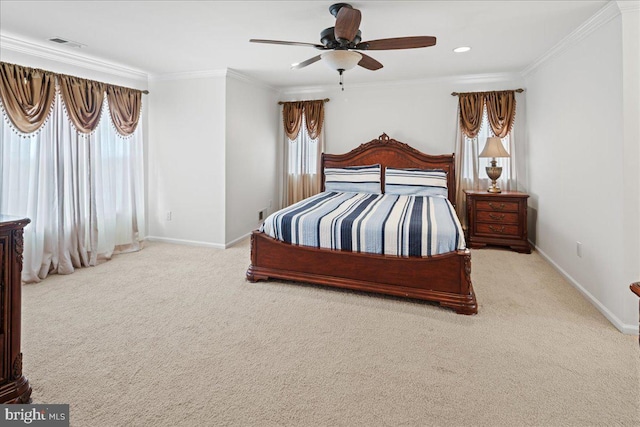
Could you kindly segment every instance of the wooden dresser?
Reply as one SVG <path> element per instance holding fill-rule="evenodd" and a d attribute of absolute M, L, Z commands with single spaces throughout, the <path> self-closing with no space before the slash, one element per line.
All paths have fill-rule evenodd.
<path fill-rule="evenodd" d="M 487 245 L 505 246 L 519 252 L 530 253 L 531 249 L 528 239 L 527 230 L 527 204 L 528 194 L 519 192 L 490 193 L 486 191 L 465 191 L 466 195 L 468 227 L 467 242 L 468 248 L 481 248 Z"/>
<path fill-rule="evenodd" d="M 29 403 L 32 390 L 27 379 L 22 375 L 21 330 L 21 277 L 23 254 L 23 229 L 31 220 L 0 215 L 0 403 Z"/>

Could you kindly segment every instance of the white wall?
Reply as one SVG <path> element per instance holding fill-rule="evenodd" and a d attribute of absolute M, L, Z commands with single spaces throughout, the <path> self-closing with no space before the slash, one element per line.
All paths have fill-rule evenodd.
<path fill-rule="evenodd" d="M 623 225 L 625 232 L 624 238 L 625 268 L 623 272 L 625 282 L 630 283 L 640 280 L 640 214 L 640 45 L 640 2 L 617 2 L 621 10 L 622 28 L 622 53 L 623 121 L 624 157 L 623 174 L 623 194 L 632 196 L 624 198 Z M 637 305 L 635 299 L 631 300 L 627 297 L 625 319 L 633 319 L 637 314 Z"/>
<path fill-rule="evenodd" d="M 163 240 L 223 247 L 225 240 L 225 79 L 224 72 L 198 78 L 180 78 L 169 80 L 154 80 L 150 81 L 149 142 L 148 154 L 149 160 L 148 208 L 149 212 L 148 228 L 150 237 Z M 173 214 L 170 222 L 166 216 L 169 211 Z"/>
<path fill-rule="evenodd" d="M 226 81 L 226 195 L 225 199 L 226 215 L 226 230 L 225 241 L 227 245 L 248 234 L 258 226 L 258 212 L 266 208 L 270 214 L 277 205 L 278 188 L 276 152 L 280 125 L 277 91 L 243 78 L 236 73 L 229 72 Z"/>
<path fill-rule="evenodd" d="M 637 311 L 629 309 L 632 303 L 637 304 L 628 288 L 630 282 L 625 273 L 625 232 L 623 217 L 628 201 L 637 204 L 638 194 L 626 194 L 623 190 L 624 161 L 622 59 L 621 19 L 618 15 L 541 65 L 526 76 L 529 135 L 528 141 L 530 206 L 537 220 L 533 231 L 537 248 L 558 268 L 620 329 L 630 331 L 637 325 Z M 577 240 L 583 243 L 583 256 L 578 258 L 576 247 Z"/>
<path fill-rule="evenodd" d="M 384 132 L 392 138 L 410 145 L 423 152 L 431 154 L 443 154 L 455 152 L 455 131 L 457 124 L 457 97 L 451 95 L 452 92 L 462 92 L 515 89 L 522 86 L 523 80 L 518 74 L 497 74 L 471 78 L 467 76 L 397 83 L 387 83 L 360 85 L 346 83 L 345 92 L 340 91 L 337 86 L 317 88 L 296 88 L 282 92 L 284 100 L 296 100 L 330 98 L 330 102 L 325 104 L 325 152 L 334 154 L 345 153 L 364 143 L 376 138 Z"/>

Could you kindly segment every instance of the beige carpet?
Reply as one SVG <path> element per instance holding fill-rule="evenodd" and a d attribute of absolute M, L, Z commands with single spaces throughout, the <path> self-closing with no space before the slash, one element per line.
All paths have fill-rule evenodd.
<path fill-rule="evenodd" d="M 33 403 L 70 403 L 73 426 L 263 426 L 286 425 L 333 426 L 523 426 L 640 426 L 640 350 L 636 337 L 621 334 L 536 254 L 524 255 L 502 250 L 473 250 L 472 276 L 479 303 L 479 315 L 466 317 L 432 304 L 289 283 L 270 282 L 248 283 L 243 278 L 250 259 L 248 240 L 226 251 L 150 242 L 140 253 L 121 255 L 97 267 L 79 270 L 68 276 L 52 276 L 39 284 L 23 286 L 23 336 L 24 370 L 33 387 Z"/>

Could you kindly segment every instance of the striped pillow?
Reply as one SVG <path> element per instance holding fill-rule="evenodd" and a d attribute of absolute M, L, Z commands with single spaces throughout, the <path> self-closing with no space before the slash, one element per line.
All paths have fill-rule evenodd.
<path fill-rule="evenodd" d="M 441 170 L 401 169 L 387 167 L 385 171 L 385 193 L 399 195 L 434 196 L 448 197 L 447 180 L 447 175 L 445 171 Z"/>
<path fill-rule="evenodd" d="M 325 191 L 369 193 L 377 194 L 381 194 L 381 167 L 379 163 L 378 165 L 356 166 L 341 168 L 325 168 L 324 172 L 325 176 Z"/>

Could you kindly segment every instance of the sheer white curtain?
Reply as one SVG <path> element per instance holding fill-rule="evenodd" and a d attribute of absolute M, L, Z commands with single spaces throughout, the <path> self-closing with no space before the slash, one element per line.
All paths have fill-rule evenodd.
<path fill-rule="evenodd" d="M 70 274 L 78 267 L 96 265 L 100 259 L 109 259 L 114 253 L 139 249 L 144 228 L 143 130 L 140 124 L 132 135 L 126 138 L 119 135 L 112 124 L 106 100 L 103 105 L 100 122 L 96 130 L 90 134 L 79 134 L 71 123 L 58 93 L 51 113 L 44 126 L 37 132 L 27 135 L 16 134 L 4 112 L 0 122 L 0 213 L 30 218 L 32 222 L 25 229 L 23 282 L 38 282 L 50 273 Z"/>
<path fill-rule="evenodd" d="M 456 168 L 458 193 L 456 203 L 456 208 L 464 228 L 467 228 L 466 211 L 466 198 L 463 190 L 487 190 L 491 185 L 491 181 L 488 177 L 485 169 L 492 159 L 477 157 L 483 149 L 488 137 L 494 136 L 487 119 L 486 109 L 483 115 L 481 128 L 476 137 L 472 138 L 467 137 L 462 131 L 458 119 L 456 130 L 456 152 L 457 160 Z M 518 176 L 520 172 L 522 161 L 518 161 L 520 157 L 516 142 L 517 137 L 522 134 L 521 130 L 523 120 L 518 118 L 525 116 L 519 113 L 514 121 L 513 127 L 507 136 L 502 139 L 503 146 L 510 154 L 510 158 L 496 158 L 497 165 L 502 167 L 502 173 L 496 184 L 504 191 L 518 191 Z M 458 109 L 457 117 L 461 116 Z"/>
<path fill-rule="evenodd" d="M 321 131 L 317 139 L 312 139 L 307 131 L 305 118 L 303 114 L 302 123 L 296 140 L 291 140 L 283 132 L 284 156 L 284 163 L 283 201 L 282 206 L 285 207 L 316 194 L 320 191 L 320 168 L 321 154 L 324 150 L 324 132 Z"/>

